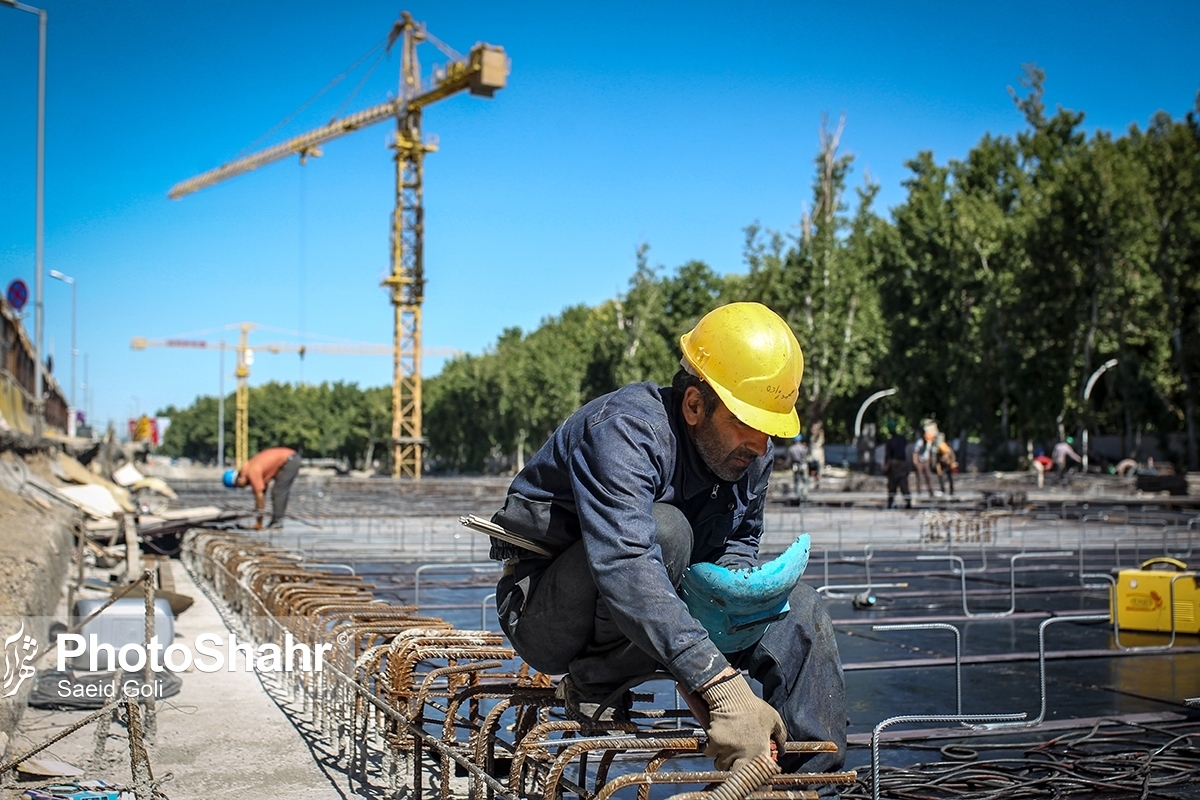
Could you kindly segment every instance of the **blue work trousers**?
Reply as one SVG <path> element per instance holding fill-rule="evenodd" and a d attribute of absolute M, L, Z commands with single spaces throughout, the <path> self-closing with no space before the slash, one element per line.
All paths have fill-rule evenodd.
<path fill-rule="evenodd" d="M 497 587 L 497 605 L 500 623 L 519 655 L 534 668 L 551 674 L 570 673 L 573 682 L 587 697 L 603 698 L 631 678 L 663 668 L 652 655 L 639 648 L 619 629 L 605 601 L 599 597 L 588 563 L 583 541 L 579 541 L 554 560 L 521 561 L 509 566 Z M 744 670 L 762 685 L 762 697 L 780 713 L 792 741 L 829 741 L 838 745 L 837 753 L 791 754 L 780 762 L 784 771 L 838 771 L 844 763 L 847 723 L 843 674 L 831 621 L 815 589 L 799 582 L 789 596 L 790 610 L 784 619 L 772 624 L 757 645 L 728 656 L 731 665 Z M 670 505 L 656 503 L 653 513 L 657 526 L 656 539 L 673 586 L 678 586 L 692 554 L 692 529 L 682 512 Z"/>

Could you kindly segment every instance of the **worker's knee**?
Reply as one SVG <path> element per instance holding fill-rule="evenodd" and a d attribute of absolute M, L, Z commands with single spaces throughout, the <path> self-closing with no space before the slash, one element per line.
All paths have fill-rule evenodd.
<path fill-rule="evenodd" d="M 690 561 L 692 549 L 693 532 L 689 522 L 681 510 L 673 505 L 658 503 L 653 506 L 652 515 L 656 525 L 656 540 L 662 552 L 663 561 L 673 585 L 678 585 Z"/>
<path fill-rule="evenodd" d="M 803 621 L 807 624 L 824 623 L 829 620 L 829 616 L 821 597 L 814 587 L 799 581 L 793 588 L 789 595 L 789 616 L 798 621 Z"/>

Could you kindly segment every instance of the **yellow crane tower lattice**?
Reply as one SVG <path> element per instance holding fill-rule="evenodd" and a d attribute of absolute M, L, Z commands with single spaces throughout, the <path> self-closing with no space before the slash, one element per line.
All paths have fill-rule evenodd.
<path fill-rule="evenodd" d="M 232 348 L 223 340 L 213 341 L 185 338 L 151 339 L 139 336 L 131 338 L 131 348 L 137 350 L 159 347 L 225 351 L 234 348 L 236 355 L 235 376 L 237 380 L 235 398 L 235 467 L 239 469 L 249 457 L 249 392 L 248 381 L 255 351 L 277 354 L 286 353 L 297 353 L 303 356 L 308 353 L 339 355 L 390 355 L 393 351 L 393 345 L 364 343 L 316 343 L 272 342 L 250 347 L 249 333 L 259 325 L 247 322 L 229 326 L 240 330 L 237 346 Z M 428 354 L 446 356 L 457 354 L 452 348 L 436 347 L 425 349 Z"/>
<path fill-rule="evenodd" d="M 421 307 L 424 297 L 423 240 L 423 157 L 437 148 L 421 139 L 422 108 L 464 90 L 473 95 L 490 97 L 506 84 L 510 63 L 502 47 L 479 43 L 465 56 L 458 55 L 435 38 L 407 12 L 403 12 L 388 37 L 388 48 L 401 41 L 401 64 L 398 98 L 337 120 L 282 143 L 231 162 L 172 187 L 168 196 L 175 199 L 295 154 L 303 160 L 320 155 L 320 144 L 387 119 L 396 119 L 395 152 L 395 207 L 391 224 L 391 274 L 382 282 L 389 290 L 394 312 L 393 373 L 393 476 L 419 478 L 421 474 L 423 445 L 421 406 Z M 429 81 L 423 82 L 416 47 L 425 40 L 435 44 L 452 59 L 441 68 L 434 70 Z"/>
<path fill-rule="evenodd" d="M 249 457 L 248 423 L 249 419 L 249 393 L 248 389 L 249 367 L 252 362 L 252 352 L 249 348 L 248 336 L 253 324 L 243 323 L 240 327 L 240 331 L 237 349 L 237 363 L 235 369 L 236 384 L 235 421 L 235 469 L 240 470 Z M 221 453 L 219 460 L 224 457 Z"/>

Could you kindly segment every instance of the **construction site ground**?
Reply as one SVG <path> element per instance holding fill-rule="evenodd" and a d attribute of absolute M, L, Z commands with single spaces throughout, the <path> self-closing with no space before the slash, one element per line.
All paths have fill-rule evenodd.
<path fill-rule="evenodd" d="M 826 596 L 846 674 L 850 743 L 848 766 L 870 773 L 872 732 L 884 719 L 912 716 L 880 733 L 880 757 L 885 796 L 900 796 L 891 780 L 921 782 L 901 769 L 923 762 L 958 763 L 1015 757 L 1057 737 L 1083 737 L 1094 727 L 1119 735 L 1166 740 L 1181 732 L 1200 773 L 1200 714 L 1185 702 L 1200 695 L 1200 636 L 1117 632 L 1107 622 L 1052 622 L 1066 615 L 1107 616 L 1109 604 L 1108 575 L 1163 553 L 1193 562 L 1199 498 L 1142 497 L 1109 483 L 1039 489 L 1019 481 L 964 476 L 956 498 L 920 498 L 914 510 L 886 510 L 882 491 L 820 491 L 802 505 L 777 488 L 767 512 L 763 554 L 779 553 L 802 531 L 812 536 L 812 556 L 804 579 Z M 459 525 L 459 514 L 490 515 L 501 503 L 508 480 L 496 477 L 435 479 L 415 483 L 309 475 L 298 480 L 284 526 L 252 535 L 315 563 L 357 573 L 375 585 L 375 596 L 443 618 L 459 629 L 498 631 L 492 594 L 500 565 L 487 559 L 488 539 Z M 182 693 L 159 704 L 157 739 L 148 752 L 157 778 L 173 773 L 161 789 L 172 799 L 231 795 L 352 796 L 363 790 L 347 781 L 334 755 L 323 751 L 279 693 L 269 693 L 254 673 L 184 673 Z M 178 618 L 176 633 L 190 638 L 208 629 L 225 631 L 218 612 L 175 560 L 176 590 L 193 596 L 197 604 Z M 248 493 L 227 492 L 208 480 L 173 480 L 184 504 L 249 508 Z M 1026 714 L 1011 727 L 985 732 L 938 719 L 959 712 L 954 630 L 961 636 L 961 714 Z M 83 713 L 30 710 L 10 754 L 83 717 Z M 95 745 L 89 728 L 53 746 L 53 757 L 86 767 Z M 128 783 L 129 763 L 123 739 L 114 725 L 106 770 L 87 774 Z M 670 682 L 647 686 L 659 706 L 680 707 Z M 1196 780 L 1180 780 L 1157 795 L 1200 798 Z M 1039 629 L 1044 633 L 1045 690 L 1039 672 Z M 882 624 L 943 627 L 883 631 L 873 629 Z M 146 548 L 169 551 L 179 543 L 161 539 Z M 869 782 L 842 796 L 870 796 Z M 656 786 L 654 798 L 673 793 Z"/>
<path fill-rule="evenodd" d="M 183 673 L 180 693 L 157 703 L 157 733 L 147 748 L 154 777 L 163 793 L 174 800 L 199 800 L 216 797 L 261 797 L 275 794 L 297 798 L 335 798 L 340 796 L 289 718 L 263 688 L 258 674 L 244 671 L 207 673 L 193 669 Z M 125 726 L 113 724 L 110 729 L 103 758 L 98 764 L 93 758 L 96 748 L 94 726 L 89 726 L 53 745 L 40 756 L 82 768 L 84 775 L 73 779 L 102 780 L 128 787 L 130 783 L 130 757 Z M 193 598 L 194 604 L 175 619 L 175 640 L 190 641 L 207 632 L 227 636 L 227 627 L 210 600 L 194 583 L 178 559 L 168 563 L 178 592 Z M 83 718 L 91 712 L 31 709 L 27 709 L 10 749 L 10 754 L 32 747 Z M 20 797 L 25 785 L 10 787 L 6 796 Z M 25 774 L 26 781 L 44 784 L 49 779 Z"/>

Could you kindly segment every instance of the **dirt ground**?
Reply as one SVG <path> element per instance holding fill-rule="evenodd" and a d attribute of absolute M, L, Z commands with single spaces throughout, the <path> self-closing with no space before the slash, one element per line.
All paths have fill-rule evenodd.
<path fill-rule="evenodd" d="M 23 622 L 43 621 L 54 614 L 60 603 L 73 553 L 75 513 L 47 500 L 25 480 L 29 472 L 39 475 L 48 468 L 44 456 L 32 457 L 32 465 L 8 452 L 0 455 L 0 634 L 4 639 L 16 632 Z M 22 693 L 14 699 L 0 699 L 0 752 L 6 746 L 23 708 Z M 40 641 L 46 641 L 46 630 L 33 631 Z"/>

